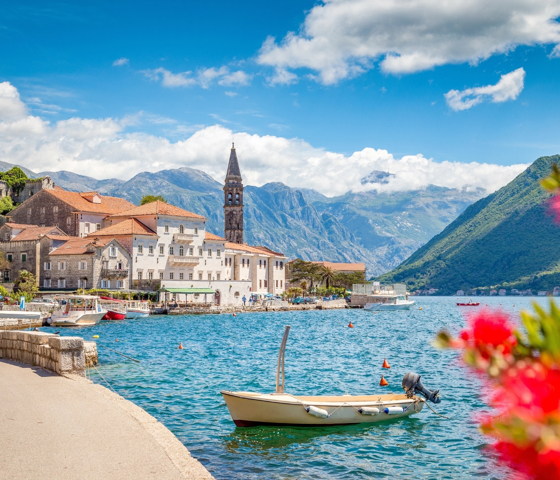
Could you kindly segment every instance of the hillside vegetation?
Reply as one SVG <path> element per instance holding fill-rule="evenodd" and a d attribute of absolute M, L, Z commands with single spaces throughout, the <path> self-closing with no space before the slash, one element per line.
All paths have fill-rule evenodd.
<path fill-rule="evenodd" d="M 560 283 L 560 226 L 554 223 L 548 211 L 546 202 L 550 195 L 540 186 L 539 180 L 550 174 L 552 163 L 560 163 L 560 156 L 540 157 L 525 171 L 503 188 L 471 205 L 453 222 L 394 270 L 376 279 L 385 282 L 405 282 L 411 291 L 427 288 L 437 288 L 439 294 L 451 294 L 459 289 L 468 290 L 472 288 L 491 287 L 549 290 Z"/>

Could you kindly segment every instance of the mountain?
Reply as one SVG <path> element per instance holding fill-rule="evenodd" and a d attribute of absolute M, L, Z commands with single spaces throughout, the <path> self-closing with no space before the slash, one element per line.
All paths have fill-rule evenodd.
<path fill-rule="evenodd" d="M 547 199 L 551 196 L 540 186 L 539 181 L 550 173 L 552 164 L 560 162 L 560 155 L 538 158 L 529 168 L 503 188 L 469 206 L 460 216 L 398 267 L 377 279 L 383 282 L 397 282 L 406 283 L 411 291 L 428 287 L 439 289 L 438 293 L 449 294 L 461 289 L 466 290 L 478 287 L 495 287 L 544 290 L 549 290 L 560 283 L 560 226 L 553 222 L 547 210 Z"/>
<path fill-rule="evenodd" d="M 362 262 L 366 264 L 369 274 L 378 275 L 395 267 L 457 217 L 466 207 L 483 196 L 484 192 L 479 190 L 471 191 L 432 187 L 415 191 L 379 193 L 375 190 L 329 198 L 315 190 L 292 188 L 274 181 L 261 187 L 245 186 L 245 240 L 251 244 L 268 246 L 275 250 L 284 252 L 290 258 L 298 257 L 308 260 L 326 260 L 342 262 Z M 184 167 L 151 173 L 143 172 L 126 181 L 116 179 L 100 180 L 66 171 L 42 172 L 36 176 L 49 175 L 58 186 L 73 191 L 97 191 L 102 194 L 123 197 L 137 205 L 145 194 L 162 195 L 172 204 L 208 217 L 207 229 L 212 232 L 223 235 L 223 185 L 202 171 Z M 387 183 L 390 173 L 376 171 L 367 177 L 365 183 Z"/>

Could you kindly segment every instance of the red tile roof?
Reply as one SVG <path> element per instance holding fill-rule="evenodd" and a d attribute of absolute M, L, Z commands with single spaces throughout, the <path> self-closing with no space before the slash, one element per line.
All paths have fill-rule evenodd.
<path fill-rule="evenodd" d="M 230 242 L 226 242 L 224 246 L 228 249 L 248 252 L 249 253 L 271 255 L 271 254 L 276 255 L 283 256 L 283 254 L 279 254 L 270 250 L 265 247 L 256 247 L 250 246 L 246 244 L 239 244 Z"/>
<path fill-rule="evenodd" d="M 152 230 L 133 217 L 97 231 L 90 233 L 87 237 L 92 237 L 124 235 L 145 235 L 156 236 L 157 234 Z"/>
<path fill-rule="evenodd" d="M 72 206 L 76 211 L 106 214 L 110 215 L 134 208 L 134 204 L 124 199 L 116 197 L 103 196 L 99 195 L 102 203 L 93 203 L 84 198 L 82 193 L 66 191 L 57 186 L 53 189 L 45 189 L 40 192 L 46 192 L 56 197 L 62 201 Z"/>
<path fill-rule="evenodd" d="M 89 238 L 70 237 L 71 239 L 50 253 L 51 256 L 60 255 L 76 255 L 95 254 L 94 250 L 88 251 L 88 246 L 104 246 L 114 239 L 112 238 L 95 239 Z"/>
<path fill-rule="evenodd" d="M 205 240 L 212 240 L 221 241 L 225 241 L 225 238 L 219 236 L 211 233 L 207 231 L 205 231 Z"/>
<path fill-rule="evenodd" d="M 165 215 L 170 216 L 194 218 L 205 220 L 207 219 L 202 216 L 185 210 L 158 200 L 150 203 L 132 208 L 128 210 L 122 211 L 112 215 L 114 217 L 152 215 Z"/>
<path fill-rule="evenodd" d="M 282 253 L 274 251 L 267 247 L 263 246 L 257 246 L 259 247 L 255 247 L 265 252 L 265 253 L 277 256 L 286 256 Z"/>
<path fill-rule="evenodd" d="M 321 265 L 334 271 L 366 271 L 365 263 L 339 263 L 324 261 L 313 261 L 310 263 Z"/>
<path fill-rule="evenodd" d="M 28 224 L 20 224 L 8 222 L 4 225 L 7 226 L 11 227 L 9 228 L 19 229 L 23 229 L 31 227 L 38 227 L 38 225 Z"/>
<path fill-rule="evenodd" d="M 23 230 L 13 238 L 12 237 L 11 241 L 25 241 L 38 240 L 41 236 L 49 234 L 64 235 L 64 232 L 57 227 L 51 227 L 28 227 Z"/>

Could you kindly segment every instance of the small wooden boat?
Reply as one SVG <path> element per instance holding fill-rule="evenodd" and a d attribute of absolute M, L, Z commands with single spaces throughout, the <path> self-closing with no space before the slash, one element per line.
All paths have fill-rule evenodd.
<path fill-rule="evenodd" d="M 260 425 L 301 426 L 329 426 L 379 422 L 385 420 L 406 417 L 420 412 L 427 400 L 439 403 L 440 399 L 438 391 L 432 392 L 422 386 L 419 375 L 411 373 L 406 374 L 403 380 L 404 394 L 383 394 L 354 396 L 350 395 L 324 396 L 296 396 L 284 392 L 285 379 L 284 366 L 284 358 L 287 339 L 290 327 L 287 325 L 279 352 L 276 380 L 276 392 L 269 394 L 223 391 L 221 392 L 234 422 L 237 427 L 248 427 Z M 417 392 L 425 397 L 416 396 Z"/>
<path fill-rule="evenodd" d="M 457 306 L 474 307 L 478 306 L 481 304 L 478 302 L 472 302 L 470 299 L 469 302 L 463 302 L 461 303 L 459 302 L 458 301 Z"/>
<path fill-rule="evenodd" d="M 102 319 L 111 321 L 118 320 L 124 320 L 126 316 L 127 310 L 126 302 L 121 300 L 101 296 L 100 299 L 100 303 L 107 312 Z"/>
<path fill-rule="evenodd" d="M 131 300 L 126 301 L 127 307 L 126 319 L 131 319 L 136 318 L 145 317 L 149 316 L 150 312 L 149 301 Z"/>

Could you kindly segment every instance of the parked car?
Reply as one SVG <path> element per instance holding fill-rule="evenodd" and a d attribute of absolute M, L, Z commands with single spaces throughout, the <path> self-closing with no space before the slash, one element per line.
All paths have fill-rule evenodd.
<path fill-rule="evenodd" d="M 305 303 L 305 299 L 302 297 L 297 297 L 292 300 L 292 304 L 303 304 Z"/>
<path fill-rule="evenodd" d="M 309 304 L 313 304 L 317 303 L 317 298 L 313 297 L 307 297 L 304 299 L 304 303 Z"/>

